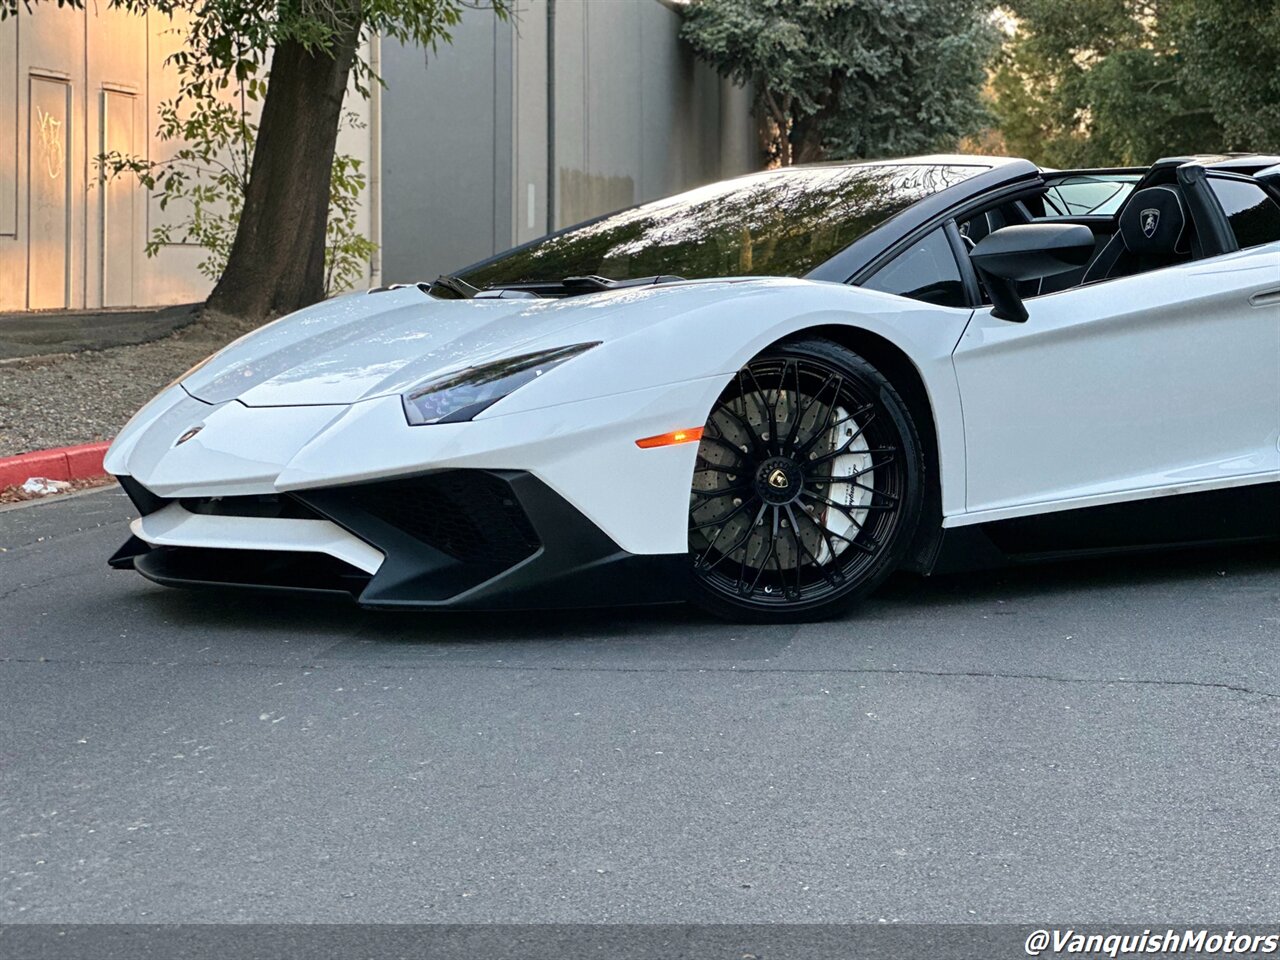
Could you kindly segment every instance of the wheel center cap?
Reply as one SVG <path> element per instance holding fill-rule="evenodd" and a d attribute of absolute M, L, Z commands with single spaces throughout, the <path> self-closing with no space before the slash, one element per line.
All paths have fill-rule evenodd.
<path fill-rule="evenodd" d="M 803 475 L 795 462 L 788 458 L 774 457 L 763 462 L 756 471 L 755 485 L 760 495 L 767 503 L 778 505 L 789 503 L 798 497 L 803 487 Z"/>

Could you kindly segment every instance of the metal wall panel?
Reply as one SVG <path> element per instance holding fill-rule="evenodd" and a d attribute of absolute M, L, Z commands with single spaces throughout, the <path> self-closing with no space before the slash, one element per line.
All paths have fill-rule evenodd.
<path fill-rule="evenodd" d="M 18 106 L 20 83 L 20 70 L 18 60 L 18 17 L 11 17 L 0 23 L 0 236 L 13 236 L 17 233 L 19 142 Z"/>
<path fill-rule="evenodd" d="M 147 19 L 109 5 L 99 4 L 86 7 L 84 116 L 79 125 L 86 133 L 84 272 L 85 306 L 129 306 L 147 302 L 143 296 L 144 277 L 158 264 L 145 258 L 143 221 L 146 192 L 130 174 L 106 178 L 98 157 L 113 150 L 123 155 L 145 156 L 148 149 L 148 134 L 155 121 L 146 104 L 148 48 Z"/>
<path fill-rule="evenodd" d="M 502 24 L 484 10 L 466 12 L 451 44 L 426 57 L 420 49 L 386 42 L 383 47 L 383 201 L 384 281 L 428 279 L 542 234 L 548 226 L 547 0 L 523 0 L 511 21 Z M 755 165 L 750 100 L 699 62 L 679 38 L 680 14 L 657 0 L 555 0 L 553 223 L 560 226 L 741 172 Z"/>
<path fill-rule="evenodd" d="M 28 149 L 29 186 L 28 199 L 28 308 L 65 308 L 70 305 L 71 275 L 71 186 L 72 126 L 70 112 L 72 88 L 68 81 L 32 74 L 29 80 Z"/>
<path fill-rule="evenodd" d="M 514 131 L 512 149 L 515 165 L 513 199 L 514 242 L 525 242 L 544 234 L 547 221 L 546 203 L 547 189 L 547 73 L 546 69 L 547 15 L 547 0 L 525 0 L 515 21 L 513 89 L 513 117 Z"/>
<path fill-rule="evenodd" d="M 105 184 L 97 162 L 102 149 L 130 145 L 126 152 L 160 162 L 171 156 L 178 144 L 160 140 L 156 133 L 158 106 L 176 93 L 176 76 L 164 60 L 182 45 L 183 15 L 172 18 L 153 12 L 142 17 L 108 3 L 74 6 L 39 3 L 0 24 L 0 311 L 40 307 L 94 308 L 100 305 L 144 305 L 194 301 L 206 296 L 211 282 L 197 269 L 205 251 L 194 244 L 164 244 L 151 259 L 143 253 L 150 227 L 182 215 L 182 204 L 173 204 L 162 216 L 154 200 L 129 175 Z M 350 92 L 344 107 L 367 123 L 341 132 L 340 148 L 368 165 L 373 131 L 367 102 Z M 358 217 L 359 228 L 369 232 L 372 220 L 366 207 Z M 491 172 L 484 193 L 493 192 Z"/>
<path fill-rule="evenodd" d="M 130 176 L 100 180 L 101 210 L 102 302 L 103 306 L 129 306 L 135 303 L 134 281 L 137 257 L 141 252 L 141 240 L 138 235 L 136 211 L 138 189 Z M 101 120 L 101 153 L 108 154 L 114 152 L 132 156 L 136 151 L 137 96 L 127 92 L 107 89 L 102 91 Z"/>
<path fill-rule="evenodd" d="M 488 11 L 469 11 L 453 31 L 453 43 L 435 53 L 385 40 L 382 46 L 382 71 L 387 87 L 382 99 L 383 272 L 384 282 L 407 282 L 430 278 L 484 257 L 498 246 L 509 247 L 510 215 L 508 206 L 501 219 L 506 231 L 500 241 L 494 236 L 499 215 L 495 190 L 495 175 L 505 166 L 509 187 L 511 123 L 499 130 L 494 120 L 499 95 L 498 68 L 498 30 L 511 30 Z M 501 78 L 510 96 L 510 49 Z M 508 158 L 504 165 L 496 162 L 500 152 Z"/>

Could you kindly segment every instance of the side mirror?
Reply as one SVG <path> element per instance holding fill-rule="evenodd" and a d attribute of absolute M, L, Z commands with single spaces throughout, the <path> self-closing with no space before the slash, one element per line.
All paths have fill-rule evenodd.
<path fill-rule="evenodd" d="M 1025 306 L 1016 291 L 1016 282 L 1056 275 L 1087 263 L 1095 250 L 1095 239 L 1089 227 L 1073 224 L 1037 223 L 1009 226 L 994 231 L 980 241 L 970 253 L 970 260 L 981 275 L 993 302 L 993 317 L 1016 322 L 1025 322 L 1028 316 Z"/>

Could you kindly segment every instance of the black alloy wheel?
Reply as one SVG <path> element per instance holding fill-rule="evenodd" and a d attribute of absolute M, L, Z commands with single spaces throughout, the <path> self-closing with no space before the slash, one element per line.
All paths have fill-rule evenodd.
<path fill-rule="evenodd" d="M 698 451 L 691 491 L 689 545 L 697 602 L 714 613 L 737 620 L 776 622 L 818 619 L 836 614 L 869 593 L 896 565 L 909 546 L 920 511 L 923 466 L 917 434 L 906 405 L 890 383 L 863 358 L 826 340 L 807 339 L 779 343 L 745 365 L 721 394 L 706 423 Z"/>

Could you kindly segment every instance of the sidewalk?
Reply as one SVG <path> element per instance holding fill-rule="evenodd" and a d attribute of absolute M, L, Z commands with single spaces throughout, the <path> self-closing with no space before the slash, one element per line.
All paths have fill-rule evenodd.
<path fill-rule="evenodd" d="M 57 311 L 0 314 L 0 457 L 111 439 L 135 411 L 173 379 L 228 342 L 254 328 L 252 324 L 227 318 L 198 315 L 197 304 L 151 310 L 109 311 Z"/>
<path fill-rule="evenodd" d="M 184 304 L 167 307 L 140 309 L 60 310 L 12 312 L 0 312 L 0 360 L 25 357 L 103 349 L 152 341 L 171 334 L 197 320 L 200 304 Z"/>

